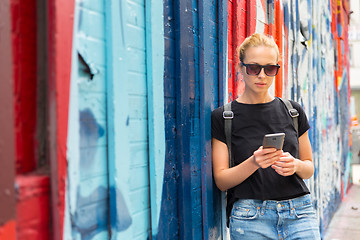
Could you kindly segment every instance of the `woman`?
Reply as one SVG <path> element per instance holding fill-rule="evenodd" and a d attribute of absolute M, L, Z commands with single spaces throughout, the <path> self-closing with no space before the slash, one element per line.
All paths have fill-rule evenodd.
<path fill-rule="evenodd" d="M 319 230 L 317 220 L 308 189 L 303 180 L 311 177 L 314 172 L 311 147 L 308 135 L 309 123 L 303 110 L 298 103 L 291 101 L 294 108 L 299 112 L 298 123 L 298 134 L 294 128 L 292 120 L 284 103 L 279 99 L 269 94 L 268 90 L 272 84 L 280 66 L 278 65 L 279 53 L 278 48 L 273 39 L 261 34 L 254 34 L 244 40 L 240 48 L 241 71 L 245 84 L 244 93 L 231 103 L 233 114 L 231 140 L 234 166 L 229 169 L 229 159 L 224 130 L 223 106 L 212 112 L 212 141 L 213 173 L 217 187 L 222 191 L 228 191 L 227 209 L 231 209 L 230 224 L 230 235 L 232 239 L 320 239 Z M 261 147 L 264 134 L 285 132 L 285 138 L 283 150 L 277 150 L 273 148 L 265 148 Z"/>

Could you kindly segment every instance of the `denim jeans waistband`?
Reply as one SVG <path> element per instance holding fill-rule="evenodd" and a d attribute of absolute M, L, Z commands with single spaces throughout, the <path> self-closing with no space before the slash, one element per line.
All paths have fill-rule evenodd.
<path fill-rule="evenodd" d="M 244 199 L 240 199 L 234 203 L 234 206 L 239 205 L 243 205 L 241 206 L 247 205 L 251 206 L 260 207 L 263 209 L 275 209 L 279 210 L 284 209 L 291 209 L 299 207 L 305 205 L 311 204 L 312 202 L 310 194 L 306 194 L 306 195 L 291 199 L 278 201 L 276 200 L 264 200 Z"/>

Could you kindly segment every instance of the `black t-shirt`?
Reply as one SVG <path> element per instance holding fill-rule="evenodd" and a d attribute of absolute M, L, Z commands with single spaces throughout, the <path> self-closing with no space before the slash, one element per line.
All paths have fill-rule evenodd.
<path fill-rule="evenodd" d="M 293 124 L 293 121 L 284 103 L 276 97 L 273 101 L 261 104 L 245 104 L 235 101 L 230 104 L 234 115 L 232 122 L 232 135 L 231 139 L 232 145 L 232 151 L 235 165 L 239 164 L 248 158 L 262 145 L 262 141 L 265 134 L 284 132 L 286 134 L 283 149 L 284 152 L 288 152 L 297 159 L 299 157 L 298 150 L 299 143 L 297 134 Z M 278 174 L 270 167 L 264 169 L 260 168 L 240 184 L 228 190 L 228 195 L 232 199 L 228 199 L 228 205 L 233 203 L 238 199 L 279 200 L 290 199 L 310 193 L 303 180 L 296 174 L 285 177 Z M 211 119 L 212 123 L 211 128 L 212 137 L 226 143 L 224 127 L 223 106 L 214 110 L 211 115 Z M 300 136 L 306 132 L 310 127 L 305 113 L 302 108 L 298 103 L 291 101 L 294 108 L 298 110 L 299 114 L 298 121 L 298 131 Z"/>

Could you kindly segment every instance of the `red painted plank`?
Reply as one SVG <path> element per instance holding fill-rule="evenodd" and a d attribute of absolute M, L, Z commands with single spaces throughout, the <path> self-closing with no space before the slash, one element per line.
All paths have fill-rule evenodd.
<path fill-rule="evenodd" d="M 246 34 L 246 27 L 248 23 L 246 21 L 246 1 L 242 1 L 240 0 L 236 1 L 235 10 L 235 17 L 234 15 L 235 20 L 234 23 L 236 24 L 234 32 L 235 34 L 233 37 L 234 44 L 234 48 L 233 50 L 235 54 L 234 53 L 233 72 L 236 74 L 233 74 L 234 90 L 234 95 L 233 93 L 234 98 L 237 98 L 244 90 L 245 85 L 240 72 L 239 48 L 239 47 L 242 42 L 243 42 L 247 35 Z"/>
<path fill-rule="evenodd" d="M 280 57 L 279 58 L 279 62 L 278 62 L 281 67 L 280 68 L 278 74 L 275 79 L 275 95 L 282 98 L 283 78 L 284 67 L 282 55 L 283 57 L 283 29 L 284 21 L 283 12 L 280 0 L 275 0 L 275 40 L 277 45 L 278 45 Z"/>
<path fill-rule="evenodd" d="M 239 61 L 238 48 L 246 36 L 246 1 L 237 0 L 233 2 L 228 0 L 228 28 L 230 29 L 228 33 L 228 60 L 229 64 L 228 85 L 228 96 L 230 101 L 236 99 L 243 91 L 244 87 L 244 83 L 241 76 L 239 66 Z"/>
<path fill-rule="evenodd" d="M 36 240 L 40 239 L 45 240 L 50 239 L 50 201 L 50 195 L 49 176 L 43 175 L 21 175 L 16 177 L 17 193 L 17 240 Z"/>
<path fill-rule="evenodd" d="M 233 22 L 234 16 L 233 12 L 234 4 L 231 0 L 228 0 L 228 20 L 227 18 L 228 26 L 228 74 L 228 98 L 230 101 L 234 99 L 233 94 L 234 90 L 233 81 L 233 58 L 234 54 L 233 47 L 234 43 L 233 42 Z"/>
<path fill-rule="evenodd" d="M 65 202 L 65 191 L 67 175 L 67 161 L 66 157 L 67 149 L 66 142 L 67 144 L 68 118 L 70 81 L 71 71 L 71 60 L 73 33 L 74 0 L 65 1 L 57 0 L 48 1 L 49 7 L 48 11 L 49 23 L 49 80 L 49 131 L 51 172 L 52 180 L 51 184 L 53 207 L 52 211 L 53 215 L 53 223 L 54 239 L 58 240 L 63 238 Z"/>
<path fill-rule="evenodd" d="M 36 0 L 21 1 L 17 0 L 12 0 L 11 4 L 12 36 L 13 66 L 14 92 L 15 96 L 15 115 L 16 137 L 16 170 L 17 174 L 26 173 L 34 170 L 36 166 L 35 155 L 36 143 L 35 138 L 36 136 L 37 85 L 37 37 L 36 26 L 37 22 L 36 9 Z"/>
<path fill-rule="evenodd" d="M 257 11 L 256 0 L 247 0 L 246 13 L 247 17 L 246 18 L 246 22 L 250 24 L 246 24 L 247 32 L 247 36 L 249 36 L 255 33 L 257 18 Z"/>

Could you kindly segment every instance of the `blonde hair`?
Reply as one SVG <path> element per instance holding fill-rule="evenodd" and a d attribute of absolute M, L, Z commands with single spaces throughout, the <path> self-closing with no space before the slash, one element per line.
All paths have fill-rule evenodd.
<path fill-rule="evenodd" d="M 246 38 L 240 46 L 239 49 L 239 58 L 242 63 L 245 57 L 245 53 L 248 48 L 253 47 L 263 46 L 267 47 L 272 48 L 275 50 L 277 57 L 277 62 L 279 59 L 279 50 L 277 45 L 272 37 L 265 36 L 264 34 L 256 33 L 255 33 L 250 36 Z"/>

